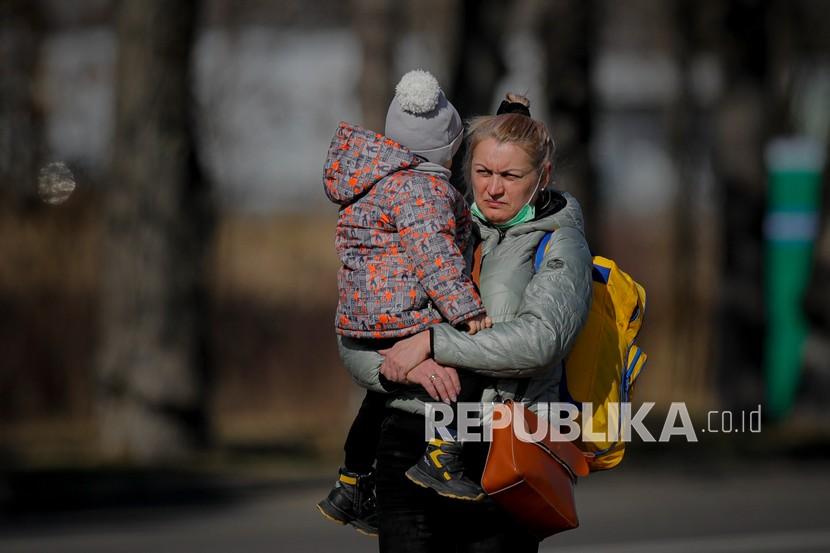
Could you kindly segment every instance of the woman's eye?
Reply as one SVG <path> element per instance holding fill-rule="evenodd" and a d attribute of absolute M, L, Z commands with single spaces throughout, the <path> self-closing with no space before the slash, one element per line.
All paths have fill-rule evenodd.
<path fill-rule="evenodd" d="M 485 176 L 489 176 L 491 173 L 490 171 L 482 169 L 479 169 L 475 172 L 479 175 Z"/>

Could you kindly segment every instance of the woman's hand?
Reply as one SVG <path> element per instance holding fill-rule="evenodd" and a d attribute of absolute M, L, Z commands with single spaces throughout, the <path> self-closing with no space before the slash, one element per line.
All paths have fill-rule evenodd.
<path fill-rule="evenodd" d="M 434 400 L 440 400 L 446 403 L 455 402 L 461 389 L 460 382 L 457 372 L 454 368 L 440 365 L 431 359 L 427 359 L 417 366 L 406 375 L 407 383 L 420 384 Z"/>
<path fill-rule="evenodd" d="M 393 382 L 406 383 L 407 374 L 419 364 L 430 357 L 430 344 L 429 331 L 427 330 L 397 342 L 390 348 L 378 351 L 384 358 L 380 371 L 385 378 Z"/>

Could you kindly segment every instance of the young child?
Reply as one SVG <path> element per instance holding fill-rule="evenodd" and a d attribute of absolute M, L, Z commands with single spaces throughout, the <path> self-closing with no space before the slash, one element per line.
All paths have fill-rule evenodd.
<path fill-rule="evenodd" d="M 341 206 L 334 243 L 342 264 L 338 274 L 339 301 L 336 318 L 336 332 L 344 337 L 373 341 L 373 349 L 384 349 L 396 340 L 415 334 L 443 320 L 455 325 L 466 324 L 471 334 L 491 325 L 474 284 L 468 275 L 464 253 L 472 239 L 471 215 L 462 194 L 449 183 L 451 161 L 463 138 L 463 123 L 431 74 L 420 70 L 408 72 L 398 84 L 386 117 L 385 136 L 341 122 L 333 139 L 325 165 L 324 184 L 328 199 Z M 365 533 L 376 534 L 372 471 L 387 395 L 368 391 L 344 445 L 345 461 L 333 491 L 317 505 L 322 514 L 340 523 L 349 523 Z M 410 479 L 443 495 L 476 501 L 484 496 L 479 485 L 464 476 L 460 443 L 433 439 L 426 452 L 441 459 L 441 464 L 448 469 L 436 474 L 435 466 L 425 458 L 406 473 Z M 458 400 L 478 401 L 481 391 L 463 388 Z"/>

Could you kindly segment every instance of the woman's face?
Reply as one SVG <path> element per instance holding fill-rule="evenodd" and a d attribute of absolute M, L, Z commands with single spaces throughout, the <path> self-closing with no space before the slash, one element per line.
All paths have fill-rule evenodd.
<path fill-rule="evenodd" d="M 508 222 L 529 201 L 536 191 L 536 186 L 540 179 L 540 172 L 534 167 L 528 154 L 520 147 L 511 143 L 502 143 L 491 137 L 478 143 L 473 152 L 471 162 L 471 176 L 474 198 L 477 206 L 489 222 L 498 224 Z M 550 168 L 544 167 L 541 182 L 547 182 L 547 173 Z"/>

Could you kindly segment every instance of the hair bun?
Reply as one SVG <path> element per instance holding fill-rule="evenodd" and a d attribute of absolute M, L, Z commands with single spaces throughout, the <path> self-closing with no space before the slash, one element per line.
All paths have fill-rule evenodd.
<path fill-rule="evenodd" d="M 512 93 L 508 93 L 500 104 L 496 114 L 498 115 L 507 114 L 517 114 L 526 116 L 530 118 L 531 116 L 529 108 L 530 101 L 524 96 Z"/>
<path fill-rule="evenodd" d="M 508 92 L 505 96 L 506 101 L 510 103 L 517 103 L 522 105 L 529 109 L 530 107 L 530 100 L 526 97 L 522 95 Z"/>

